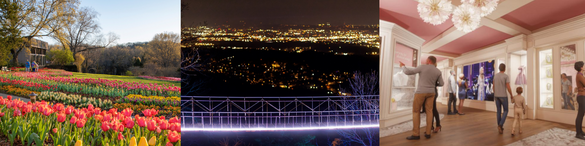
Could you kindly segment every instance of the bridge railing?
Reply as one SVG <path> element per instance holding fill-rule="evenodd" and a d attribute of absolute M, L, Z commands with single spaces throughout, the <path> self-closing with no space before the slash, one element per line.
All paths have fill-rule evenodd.
<path fill-rule="evenodd" d="M 333 127 L 346 126 L 377 125 L 379 118 L 379 95 L 365 95 L 363 96 L 311 96 L 289 97 L 233 97 L 225 96 L 221 97 L 217 96 L 182 96 L 182 124 L 183 128 L 213 129 L 262 128 L 286 128 L 309 127 Z"/>

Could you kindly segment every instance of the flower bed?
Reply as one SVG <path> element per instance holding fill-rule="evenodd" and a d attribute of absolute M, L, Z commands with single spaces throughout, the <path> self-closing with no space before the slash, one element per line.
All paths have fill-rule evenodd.
<path fill-rule="evenodd" d="M 130 108 L 134 111 L 143 111 L 149 109 L 157 109 L 158 111 L 157 116 L 161 116 L 170 117 L 179 116 L 181 111 L 180 110 L 180 106 L 168 106 L 164 107 L 153 105 L 136 105 L 129 103 L 115 103 L 113 106 L 113 108 L 121 109 L 124 108 Z"/>
<path fill-rule="evenodd" d="M 150 139 L 154 145 L 180 145 L 180 120 L 176 117 L 167 120 L 163 117 L 157 117 L 153 116 L 154 111 L 148 110 L 144 113 L 145 117 L 137 116 L 132 117 L 133 111 L 128 108 L 119 113 L 116 108 L 107 111 L 96 108 L 90 105 L 86 108 L 80 108 L 76 109 L 70 105 L 66 107 L 62 104 L 56 104 L 52 105 L 45 102 L 30 103 L 25 103 L 19 100 L 12 100 L 10 96 L 7 99 L 0 97 L 0 134 L 7 137 L 11 145 L 18 143 L 25 145 L 33 144 L 38 146 L 47 145 L 74 145 L 75 142 L 83 142 L 83 145 L 132 145 L 137 143 L 135 137 L 145 137 L 140 140 L 144 145 L 145 139 Z"/>
<path fill-rule="evenodd" d="M 117 103 L 127 103 L 138 104 L 147 105 L 166 106 L 171 106 L 180 107 L 180 98 L 178 97 L 172 97 L 152 96 L 146 96 L 134 94 L 130 94 L 130 95 L 124 97 L 117 101 Z"/>
<path fill-rule="evenodd" d="M 90 105 L 94 105 L 97 107 L 105 109 L 109 109 L 113 107 L 113 103 L 112 102 L 108 100 L 104 100 L 97 98 L 98 99 L 94 98 L 83 97 L 79 95 L 61 93 L 61 92 L 44 91 L 40 93 L 37 97 L 38 100 L 42 100 L 47 101 L 61 103 L 66 105 L 70 105 L 79 108 L 83 107 L 87 107 Z"/>
<path fill-rule="evenodd" d="M 167 77 L 161 76 L 157 77 L 149 76 L 137 76 L 140 78 L 151 79 L 156 80 L 171 81 L 181 81 L 181 78 L 173 77 Z"/>
<path fill-rule="evenodd" d="M 29 97 L 29 94 L 33 92 L 34 91 L 32 91 L 25 89 L 19 88 L 12 86 L 9 85 L 5 86 L 1 86 L 0 89 L 1 90 L 7 93 L 8 94 L 14 95 L 22 97 Z"/>
<path fill-rule="evenodd" d="M 95 96 L 107 96 L 118 97 L 120 98 L 129 94 L 138 94 L 148 96 L 180 96 L 180 88 L 173 85 L 165 84 L 161 85 L 157 84 L 147 84 L 139 82 L 127 82 L 115 80 L 84 78 L 63 77 L 51 76 L 35 73 L 18 72 L 14 73 L 10 73 L 0 74 L 0 84 L 6 84 L 23 82 L 32 85 L 22 85 L 23 89 L 32 86 L 37 86 L 47 88 L 52 91 L 58 91 L 73 92 L 87 94 L 91 94 Z"/>

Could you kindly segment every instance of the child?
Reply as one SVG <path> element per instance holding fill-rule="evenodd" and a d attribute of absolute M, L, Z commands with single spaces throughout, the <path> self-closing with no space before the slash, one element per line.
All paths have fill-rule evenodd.
<path fill-rule="evenodd" d="M 519 126 L 519 134 L 522 134 L 522 117 L 525 113 L 526 107 L 525 98 L 521 95 L 523 92 L 523 88 L 521 87 L 517 87 L 516 91 L 518 95 L 514 96 L 513 100 L 514 106 L 514 120 L 512 128 L 512 132 L 511 135 L 514 136 L 516 127 L 517 122 Z"/>

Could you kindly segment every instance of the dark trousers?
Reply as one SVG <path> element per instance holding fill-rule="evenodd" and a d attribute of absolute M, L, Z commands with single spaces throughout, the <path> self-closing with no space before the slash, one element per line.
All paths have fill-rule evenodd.
<path fill-rule="evenodd" d="M 456 104 L 457 99 L 456 98 L 455 93 L 449 93 L 448 106 L 448 113 L 452 113 L 451 107 L 452 105 L 454 113 L 458 113 L 457 109 L 455 108 L 457 107 Z"/>
<path fill-rule="evenodd" d="M 440 119 L 438 111 L 436 105 L 436 100 L 438 96 L 438 94 L 435 94 L 435 96 L 433 100 L 433 116 L 435 119 L 435 120 L 437 123 L 435 127 L 437 127 L 441 126 L 440 123 Z M 434 121 L 433 122 L 434 124 Z"/>
<path fill-rule="evenodd" d="M 580 94 L 577 98 L 578 106 L 578 112 L 575 123 L 576 125 L 576 129 L 577 135 L 585 135 L 585 133 L 583 133 L 582 126 L 583 118 L 585 114 L 585 96 L 581 95 Z"/>

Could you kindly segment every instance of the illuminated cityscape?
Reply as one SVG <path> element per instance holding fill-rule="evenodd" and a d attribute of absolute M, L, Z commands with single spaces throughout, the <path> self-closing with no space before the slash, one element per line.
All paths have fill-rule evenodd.
<path fill-rule="evenodd" d="M 349 95 L 341 91 L 341 85 L 347 82 L 349 78 L 353 77 L 353 71 L 360 67 L 351 67 L 369 63 L 371 67 L 363 71 L 377 70 L 377 63 L 379 47 L 378 25 L 353 25 L 333 26 L 325 23 L 314 25 L 285 25 L 241 28 L 245 26 L 234 27 L 227 25 L 221 25 L 217 27 L 200 26 L 182 28 L 182 48 L 198 49 L 201 53 L 201 57 L 206 59 L 202 66 L 204 74 L 224 75 L 218 78 L 226 77 L 239 80 L 251 85 L 292 90 L 304 89 L 319 91 L 319 95 Z M 365 60 L 357 58 L 370 58 L 371 62 L 364 62 L 354 61 L 341 63 L 348 60 Z M 322 60 L 308 61 L 302 58 L 315 58 L 316 56 Z M 329 63 L 342 64 L 338 67 L 332 67 Z M 221 82 L 228 83 L 226 78 Z"/>

